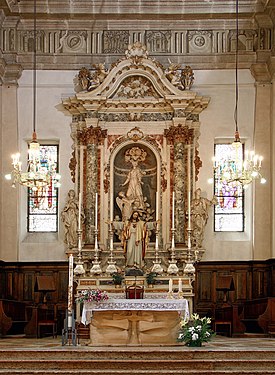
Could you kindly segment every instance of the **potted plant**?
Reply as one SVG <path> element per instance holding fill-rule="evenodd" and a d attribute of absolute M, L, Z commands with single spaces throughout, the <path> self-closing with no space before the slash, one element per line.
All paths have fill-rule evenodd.
<path fill-rule="evenodd" d="M 119 286 L 121 285 L 124 278 L 122 274 L 120 273 L 116 272 L 112 274 L 113 284 L 114 282 L 115 286 Z"/>
<path fill-rule="evenodd" d="M 156 279 L 157 275 L 155 272 L 151 272 L 147 274 L 146 279 L 148 286 L 151 287 L 156 283 Z"/>
<path fill-rule="evenodd" d="M 202 342 L 208 342 L 215 334 L 211 329 L 210 325 L 211 323 L 211 318 L 207 317 L 200 318 L 198 314 L 192 314 L 190 320 L 182 319 L 180 323 L 180 327 L 178 338 L 178 342 L 184 342 L 186 346 L 194 347 L 198 347 L 202 346 Z"/>

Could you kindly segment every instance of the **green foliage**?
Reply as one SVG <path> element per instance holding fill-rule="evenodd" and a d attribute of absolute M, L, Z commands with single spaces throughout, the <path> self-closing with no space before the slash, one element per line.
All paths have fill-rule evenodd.
<path fill-rule="evenodd" d="M 117 272 L 116 272 L 112 274 L 113 282 L 116 285 L 121 285 L 124 278 L 122 274 Z"/>
<path fill-rule="evenodd" d="M 146 279 L 148 285 L 153 284 L 155 284 L 157 275 L 155 272 L 149 272 L 151 273 L 147 274 Z"/>

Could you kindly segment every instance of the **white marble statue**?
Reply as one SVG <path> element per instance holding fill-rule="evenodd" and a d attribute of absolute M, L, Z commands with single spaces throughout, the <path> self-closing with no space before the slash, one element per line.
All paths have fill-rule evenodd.
<path fill-rule="evenodd" d="M 204 236 L 204 232 L 206 224 L 207 223 L 209 214 L 208 213 L 210 206 L 217 203 L 216 196 L 211 200 L 201 197 L 201 190 L 199 187 L 195 192 L 194 197 L 191 202 L 191 223 L 192 233 L 191 237 L 192 245 L 196 247 L 202 247 L 202 243 Z"/>

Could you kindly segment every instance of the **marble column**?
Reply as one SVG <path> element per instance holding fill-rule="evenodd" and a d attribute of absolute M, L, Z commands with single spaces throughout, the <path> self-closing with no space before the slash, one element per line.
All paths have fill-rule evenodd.
<path fill-rule="evenodd" d="M 1 103 L 0 110 L 1 122 L 0 143 L 1 147 L 0 167 L 2 176 L 11 172 L 12 168 L 11 160 L 11 155 L 19 151 L 18 146 L 18 113 L 17 90 L 17 80 L 20 78 L 22 70 L 21 66 L 17 64 L 6 65 L 1 58 L 0 65 L 0 77 L 2 85 L 0 87 L 0 99 Z M 19 207 L 19 197 L 20 187 L 12 188 L 11 182 L 2 178 L 0 184 L 0 205 L 1 209 L 0 220 L 0 226 L 1 230 L 0 235 L 1 261 L 19 261 L 18 250 L 19 224 L 19 217 L 18 213 Z"/>

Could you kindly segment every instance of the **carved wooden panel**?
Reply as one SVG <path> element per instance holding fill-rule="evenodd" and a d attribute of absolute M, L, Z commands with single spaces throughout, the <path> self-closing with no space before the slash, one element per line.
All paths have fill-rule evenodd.
<path fill-rule="evenodd" d="M 247 299 L 247 272 L 245 271 L 241 272 L 240 270 L 240 272 L 236 272 L 235 277 L 235 295 L 237 300 L 243 300 Z"/>
<path fill-rule="evenodd" d="M 204 272 L 200 272 L 199 277 L 198 291 L 199 297 L 198 296 L 199 301 L 211 301 L 212 287 L 211 289 L 212 272 L 210 271 L 202 271 Z"/>
<path fill-rule="evenodd" d="M 33 301 L 34 299 L 34 272 L 31 273 L 27 272 L 28 273 L 24 273 L 23 284 L 23 300 L 26 301 Z"/>

